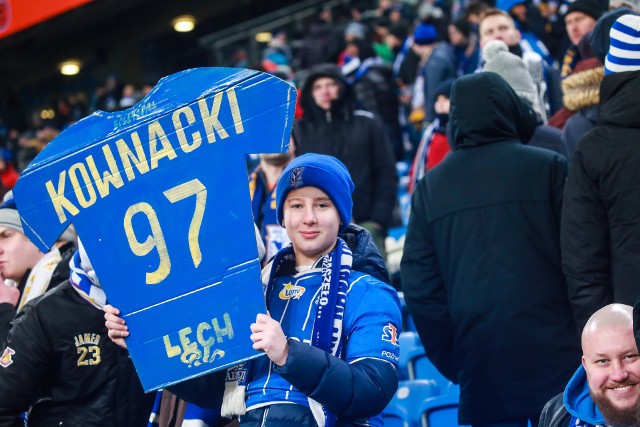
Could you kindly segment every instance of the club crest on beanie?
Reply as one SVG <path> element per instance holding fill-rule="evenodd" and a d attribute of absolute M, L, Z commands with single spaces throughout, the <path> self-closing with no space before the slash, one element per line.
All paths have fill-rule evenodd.
<path fill-rule="evenodd" d="M 640 70 L 640 16 L 628 14 L 619 17 L 614 23 L 610 31 L 610 45 L 608 53 L 605 60 L 605 75 L 613 73 L 629 71 Z"/>
<path fill-rule="evenodd" d="M 296 189 L 310 186 L 318 188 L 325 192 L 332 201 L 338 212 L 341 221 L 340 232 L 344 231 L 348 226 L 351 220 L 353 204 L 351 194 L 354 188 L 354 184 L 348 171 L 342 162 L 332 156 L 308 153 L 294 159 L 284 170 L 276 186 L 275 193 L 278 224 L 283 225 L 285 201 L 289 192 Z"/>

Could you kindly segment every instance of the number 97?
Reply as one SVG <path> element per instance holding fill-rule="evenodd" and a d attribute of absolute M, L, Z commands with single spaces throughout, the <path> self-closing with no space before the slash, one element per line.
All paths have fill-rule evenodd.
<path fill-rule="evenodd" d="M 171 263 L 165 239 L 156 213 L 152 206 L 145 202 L 141 202 L 128 207 L 124 217 L 124 227 L 128 242 L 133 253 L 138 256 L 146 256 L 155 248 L 158 252 L 160 260 L 158 267 L 155 271 L 146 273 L 146 284 L 157 284 L 161 282 L 169 275 L 171 268 Z M 202 255 L 198 239 L 206 204 L 207 191 L 205 186 L 197 178 L 165 191 L 163 193 L 172 204 L 191 196 L 196 196 L 196 203 L 194 213 L 189 227 L 188 238 L 190 252 L 195 268 L 199 266 L 202 260 Z M 151 229 L 151 235 L 148 235 L 144 242 L 138 241 L 132 225 L 132 218 L 139 213 L 145 214 Z"/>

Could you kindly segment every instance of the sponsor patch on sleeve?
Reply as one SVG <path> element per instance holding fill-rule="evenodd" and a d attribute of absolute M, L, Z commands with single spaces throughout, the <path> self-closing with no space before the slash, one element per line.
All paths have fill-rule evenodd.
<path fill-rule="evenodd" d="M 9 367 L 13 362 L 12 357 L 15 353 L 15 352 L 12 348 L 8 347 L 7 346 L 0 358 L 0 367 L 5 368 Z"/>
<path fill-rule="evenodd" d="M 399 346 L 397 328 L 391 323 L 389 323 L 389 324 L 383 327 L 382 334 L 382 338 L 380 338 L 384 341 L 389 342 L 395 346 Z"/>

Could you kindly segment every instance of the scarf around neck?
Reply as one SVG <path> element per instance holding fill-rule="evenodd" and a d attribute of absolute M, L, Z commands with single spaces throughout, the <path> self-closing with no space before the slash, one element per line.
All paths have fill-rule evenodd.
<path fill-rule="evenodd" d="M 345 309 L 349 275 L 350 277 L 353 255 L 345 241 L 338 237 L 336 246 L 333 251 L 323 257 L 315 264 L 322 263 L 322 282 L 318 302 L 318 307 L 314 321 L 311 341 L 313 346 L 321 349 L 337 357 L 342 358 L 344 345 L 342 333 L 342 325 Z M 227 371 L 222 409 L 222 416 L 242 415 L 246 410 L 244 399 L 247 384 L 250 377 L 250 362 L 246 362 Z M 269 278 L 263 286 L 267 308 L 269 306 L 272 292 L 276 279 L 284 266 L 296 261 L 292 246 L 288 246 L 278 252 L 271 263 L 265 269 L 263 276 Z M 319 427 L 332 427 L 336 425 L 337 418 L 318 402 L 309 398 L 310 408 Z"/>
<path fill-rule="evenodd" d="M 58 264 L 61 260 L 61 255 L 58 249 L 54 247 L 41 258 L 35 265 L 28 276 L 18 307 L 18 311 L 29 301 L 44 294 L 47 291 L 55 269 Z"/>

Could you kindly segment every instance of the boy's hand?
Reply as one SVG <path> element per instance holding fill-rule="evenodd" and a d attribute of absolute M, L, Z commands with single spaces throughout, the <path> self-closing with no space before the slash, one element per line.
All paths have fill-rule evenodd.
<path fill-rule="evenodd" d="M 125 320 L 117 316 L 120 314 L 118 309 L 110 305 L 105 305 L 103 308 L 105 321 L 105 325 L 108 330 L 108 336 L 114 343 L 123 348 L 127 348 L 124 338 L 129 336 L 128 328 L 125 324 Z"/>
<path fill-rule="evenodd" d="M 260 350 L 264 351 L 271 361 L 279 366 L 283 366 L 286 362 L 289 347 L 286 336 L 284 334 L 279 322 L 271 318 L 268 312 L 265 314 L 258 314 L 256 318 L 256 322 L 250 325 L 252 333 L 250 337 L 253 343 L 254 350 Z"/>

